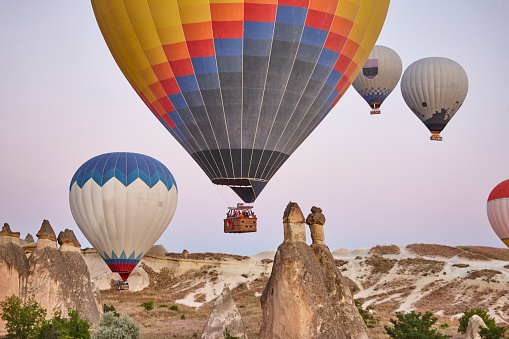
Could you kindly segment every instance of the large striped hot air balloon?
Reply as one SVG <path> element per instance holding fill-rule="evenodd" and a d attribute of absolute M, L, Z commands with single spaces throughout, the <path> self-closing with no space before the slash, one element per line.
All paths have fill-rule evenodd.
<path fill-rule="evenodd" d="M 450 59 L 441 57 L 431 57 L 418 60 L 411 64 L 405 71 L 402 77 L 401 84 L 401 89 L 404 100 L 413 113 L 417 116 L 432 133 L 431 140 L 442 140 L 440 133 L 460 108 L 466 97 L 468 90 L 468 78 L 466 73 L 462 67 L 456 62 Z"/>
<path fill-rule="evenodd" d="M 386 16 L 389 0 L 151 0 L 144 1 L 113 0 L 91 0 L 95 15 L 104 38 L 115 60 L 128 81 L 156 117 L 195 160 L 214 184 L 230 186 L 245 202 L 253 202 L 274 174 L 322 120 L 345 92 L 366 60 L 378 37 Z"/>
<path fill-rule="evenodd" d="M 133 153 L 118 152 L 99 155 L 85 162 L 77 171 L 71 180 L 69 197 L 71 212 L 77 224 L 87 239 L 101 256 L 112 271 L 119 273 L 122 279 L 126 280 L 137 264 L 167 228 L 175 212 L 178 194 L 175 180 L 169 170 L 157 160 L 145 155 Z"/>
<path fill-rule="evenodd" d="M 393 50 L 385 46 L 375 45 L 362 69 L 352 84 L 355 89 L 369 105 L 372 109 L 370 114 L 380 114 L 380 107 L 386 98 L 387 98 L 398 83 L 402 72 L 402 63 L 398 54 Z"/>
<path fill-rule="evenodd" d="M 504 243 L 509 248 L 509 180 L 505 180 L 497 185 L 491 192 L 488 198 L 487 207 L 487 213 L 490 224 L 497 235 Z"/>

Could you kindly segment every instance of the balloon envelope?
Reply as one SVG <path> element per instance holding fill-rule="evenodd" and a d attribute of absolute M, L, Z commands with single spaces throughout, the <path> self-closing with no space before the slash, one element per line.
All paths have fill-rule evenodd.
<path fill-rule="evenodd" d="M 496 186 L 489 195 L 487 205 L 487 213 L 489 221 L 493 229 L 499 238 L 503 241 L 505 245 L 509 247 L 509 180 L 505 180 Z"/>
<path fill-rule="evenodd" d="M 456 113 L 463 103 L 466 97 L 468 90 L 468 78 L 466 73 L 462 67 L 456 62 L 450 59 L 439 57 L 432 57 L 418 60 L 410 65 L 405 71 L 402 77 L 401 84 L 402 95 L 407 105 L 432 133 L 436 137 L 445 127 L 449 121 Z"/>
<path fill-rule="evenodd" d="M 71 180 L 69 197 L 71 212 L 77 224 L 87 239 L 102 257 L 113 272 L 118 272 L 124 281 L 137 264 L 167 228 L 175 212 L 178 195 L 176 183 L 170 171 L 157 160 L 145 155 L 133 153 L 117 152 L 97 156 L 84 163 L 77 171 Z"/>
<path fill-rule="evenodd" d="M 95 15 L 104 38 L 115 60 L 129 82 L 155 116 L 187 151 L 215 184 L 229 186 L 246 202 L 253 202 L 278 169 L 323 119 L 350 85 L 373 47 L 383 25 L 390 0 L 279 0 L 164 0 L 130 1 L 91 0 Z"/>
<path fill-rule="evenodd" d="M 379 45 L 375 45 L 361 71 L 355 79 L 352 85 L 373 110 L 378 109 L 396 86 L 401 76 L 402 70 L 402 63 L 398 54 L 393 50 L 387 47 Z"/>

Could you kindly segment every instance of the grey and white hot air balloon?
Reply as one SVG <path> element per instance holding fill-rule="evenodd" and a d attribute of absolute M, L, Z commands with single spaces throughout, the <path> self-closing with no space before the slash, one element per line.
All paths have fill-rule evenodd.
<path fill-rule="evenodd" d="M 375 45 L 361 71 L 352 84 L 356 91 L 359 93 L 372 109 L 370 114 L 379 114 L 382 103 L 389 95 L 396 86 L 401 76 L 402 70 L 402 63 L 398 54 L 393 50 L 385 46 Z"/>
<path fill-rule="evenodd" d="M 407 105 L 432 133 L 431 140 L 442 140 L 440 133 L 462 105 L 466 97 L 468 89 L 468 78 L 464 69 L 456 62 L 450 59 L 441 57 L 429 57 L 414 62 L 406 69 L 402 77 L 401 84 L 402 95 Z"/>

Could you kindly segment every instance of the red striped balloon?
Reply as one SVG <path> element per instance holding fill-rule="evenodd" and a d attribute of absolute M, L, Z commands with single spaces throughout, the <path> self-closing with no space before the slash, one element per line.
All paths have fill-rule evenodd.
<path fill-rule="evenodd" d="M 499 238 L 509 247 L 509 180 L 505 180 L 497 185 L 491 192 L 488 198 L 487 207 L 487 212 L 489 221 L 493 229 Z"/>

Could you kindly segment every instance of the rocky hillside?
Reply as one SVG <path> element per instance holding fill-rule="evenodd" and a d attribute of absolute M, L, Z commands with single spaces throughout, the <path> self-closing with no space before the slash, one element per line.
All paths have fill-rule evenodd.
<path fill-rule="evenodd" d="M 464 310 L 470 308 L 486 308 L 499 324 L 509 325 L 509 284 L 509 249 L 470 246 L 452 247 L 439 245 L 413 244 L 404 246 L 379 246 L 357 250 L 339 249 L 332 253 L 343 275 L 349 282 L 355 298 L 364 302 L 364 306 L 372 305 L 382 324 L 387 323 L 396 311 L 431 311 L 438 315 L 440 324 L 446 322 L 453 327 Z M 275 251 L 264 252 L 250 257 L 210 253 L 169 253 L 159 244 L 149 252 L 130 277 L 131 291 L 151 291 L 152 296 L 162 292 L 167 296 L 166 301 L 197 310 L 205 308 L 220 295 L 225 281 L 230 285 L 234 299 L 237 291 L 242 291 L 243 302 L 257 305 L 267 277 L 271 271 Z M 97 253 L 90 249 L 83 252 L 85 260 L 90 270 L 91 278 L 103 290 L 109 289 L 116 276 L 112 274 Z M 372 332 L 375 338 L 383 333 L 383 326 L 379 327 Z M 258 310 L 253 309 L 249 315 L 257 316 Z M 110 295 L 105 300 L 113 300 L 119 296 Z"/>

